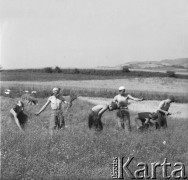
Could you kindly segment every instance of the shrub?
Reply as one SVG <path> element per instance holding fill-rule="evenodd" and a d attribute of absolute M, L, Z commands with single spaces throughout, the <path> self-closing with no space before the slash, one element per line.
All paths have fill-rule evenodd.
<path fill-rule="evenodd" d="M 61 67 L 60 69 L 57 65 L 54 70 L 55 73 L 61 73 L 62 72 Z"/>
<path fill-rule="evenodd" d="M 176 77 L 175 72 L 173 71 L 166 71 L 166 72 L 169 78 L 170 77 Z"/>
<path fill-rule="evenodd" d="M 122 72 L 125 73 L 126 73 L 130 72 L 129 68 L 127 66 L 123 66 L 122 68 Z"/>
<path fill-rule="evenodd" d="M 80 70 L 76 68 L 73 70 L 74 75 L 75 74 L 79 74 L 80 72 Z"/>
<path fill-rule="evenodd" d="M 44 67 L 44 72 L 47 73 L 52 73 L 53 71 L 54 70 L 50 67 L 46 67 L 45 69 Z"/>

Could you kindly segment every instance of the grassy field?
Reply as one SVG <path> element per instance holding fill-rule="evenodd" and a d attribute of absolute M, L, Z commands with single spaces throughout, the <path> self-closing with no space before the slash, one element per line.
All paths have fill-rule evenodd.
<path fill-rule="evenodd" d="M 54 81 L 69 80 L 73 80 L 77 81 L 82 80 L 92 80 L 113 79 L 129 79 L 138 78 L 152 78 L 150 77 L 157 78 L 163 78 L 171 76 L 170 78 L 173 79 L 188 79 L 188 74 L 176 74 L 172 76 L 168 73 L 151 71 L 142 71 L 144 70 L 136 71 L 132 70 L 129 72 L 124 72 L 121 70 L 112 70 L 82 69 L 63 69 L 61 73 L 46 73 L 36 69 L 26 70 L 22 69 L 24 70 L 1 71 L 0 73 L 1 81 Z"/>
<path fill-rule="evenodd" d="M 164 131 L 159 131 L 153 130 L 142 133 L 136 132 L 132 119 L 137 111 L 131 113 L 131 120 L 133 131 L 130 135 L 125 131 L 118 131 L 117 124 L 115 112 L 106 112 L 103 117 L 104 128 L 103 132 L 98 132 L 90 131 L 87 126 L 87 116 L 93 104 L 79 99 L 74 102 L 72 109 L 65 115 L 66 123 L 66 128 L 56 132 L 51 138 L 48 133 L 48 120 L 50 112 L 49 108 L 38 117 L 33 115 L 46 101 L 46 99 L 39 99 L 39 104 L 35 106 L 26 105 L 26 111 L 30 118 L 27 123 L 25 129 L 25 133 L 20 133 L 14 122 L 10 119 L 9 110 L 18 99 L 14 99 L 1 96 L 1 179 L 88 179 L 111 178 L 112 166 L 112 158 L 119 156 L 127 157 L 131 155 L 136 157 L 130 167 L 131 171 L 137 168 L 137 162 L 143 162 L 147 163 L 156 162 L 163 162 L 165 157 L 172 165 L 176 162 L 181 162 L 185 164 L 186 168 L 186 175 L 188 172 L 188 123 L 187 119 L 170 117 L 168 121 L 169 128 Z M 161 175 L 160 167 L 157 172 L 158 180 Z M 168 167 L 168 176 L 174 168 Z M 162 143 L 166 140 L 166 144 Z"/>
<path fill-rule="evenodd" d="M 62 81 L 51 81 L 46 80 L 45 82 L 35 81 L 18 81 L 18 79 L 15 81 L 1 81 L 2 86 L 3 85 L 12 85 L 12 86 L 16 84 L 33 86 L 43 86 L 45 85 L 56 86 L 58 85 L 64 87 L 70 87 L 91 88 L 98 88 L 109 89 L 113 89 L 117 90 L 118 87 L 123 85 L 125 86 L 127 90 L 135 90 L 146 91 L 171 92 L 188 93 L 188 80 L 184 79 L 160 78 L 156 78 L 150 77 L 152 78 L 130 78 L 120 79 L 116 79 L 88 80 L 84 80 L 76 81 L 72 80 L 68 81 L 60 80 Z"/>
<path fill-rule="evenodd" d="M 77 81 L 82 80 L 101 79 L 109 79 L 120 78 L 124 78 L 124 76 L 105 76 L 97 75 L 79 74 L 71 74 L 55 73 L 51 73 L 33 72 L 28 72 L 22 71 L 24 72 L 14 71 L 3 71 L 5 72 L 0 72 L 1 81 L 43 81 L 54 81 L 69 80 L 73 80 Z"/>
<path fill-rule="evenodd" d="M 14 96 L 18 97 L 22 95 L 24 90 L 38 90 L 38 97 L 47 97 L 51 93 L 51 89 L 55 86 L 61 87 L 63 89 L 63 93 L 66 95 L 70 93 L 70 91 L 74 91 L 76 93 L 81 96 L 100 97 L 113 98 L 118 92 L 118 87 L 124 85 L 128 93 L 136 97 L 142 97 L 147 100 L 159 100 L 166 99 L 169 95 L 173 95 L 176 99 L 177 102 L 184 103 L 188 103 L 188 80 L 183 79 L 161 78 L 127 78 L 123 79 L 99 80 L 87 80 L 73 81 L 75 80 L 69 81 L 47 81 L 43 82 L 35 81 L 1 81 L 1 89 L 0 93 L 4 96 L 4 90 L 7 88 L 13 90 L 13 94 L 8 96 Z"/>
<path fill-rule="evenodd" d="M 11 76 L 1 76 L 1 89 L 0 87 L 1 106 L 1 179 L 90 179 L 111 178 L 112 166 L 113 157 L 122 156 L 126 157 L 133 155 L 135 159 L 131 166 L 131 170 L 135 170 L 138 162 L 152 163 L 153 162 L 163 162 L 165 157 L 172 164 L 179 161 L 186 165 L 186 173 L 188 173 L 188 130 L 188 113 L 187 109 L 188 97 L 188 80 L 163 77 L 150 77 L 146 78 L 140 77 L 129 78 L 121 76 L 121 78 L 106 76 L 71 75 L 42 73 L 24 74 L 18 72 L 15 76 L 14 72 Z M 128 93 L 136 97 L 144 97 L 145 100 L 152 100 L 154 101 L 131 102 L 130 106 L 131 118 L 131 124 L 134 131 L 130 134 L 122 130 L 118 130 L 117 123 L 116 112 L 106 112 L 103 117 L 104 128 L 103 132 L 97 132 L 88 129 L 87 120 L 88 114 L 92 106 L 97 103 L 105 103 L 110 101 L 117 93 L 117 88 L 122 85 L 125 85 Z M 51 138 L 48 132 L 48 121 L 50 114 L 49 108 L 37 118 L 33 113 L 38 111 L 46 101 L 48 96 L 51 94 L 51 89 L 55 86 L 61 87 L 63 96 L 72 93 L 86 97 L 80 97 L 74 102 L 73 106 L 65 116 L 66 122 L 66 128 L 60 131 L 56 131 Z M 165 99 L 170 95 L 174 95 L 177 103 L 173 103 L 170 111 L 174 114 L 168 118 L 168 129 L 164 131 L 157 131 L 152 129 L 143 133 L 138 133 L 135 128 L 133 119 L 136 113 L 142 111 L 154 111 L 158 105 L 159 100 Z M 39 104 L 35 106 L 26 105 L 26 111 L 29 117 L 28 121 L 25 128 L 25 133 L 20 132 L 12 119 L 10 118 L 9 111 L 13 104 L 24 94 L 24 90 L 36 90 Z M 9 95 L 4 94 L 6 88 L 12 89 Z M 157 176 L 161 178 L 161 169 L 158 169 Z M 111 98 L 109 99 L 102 99 L 98 97 Z M 174 169 L 171 166 L 169 173 Z"/>

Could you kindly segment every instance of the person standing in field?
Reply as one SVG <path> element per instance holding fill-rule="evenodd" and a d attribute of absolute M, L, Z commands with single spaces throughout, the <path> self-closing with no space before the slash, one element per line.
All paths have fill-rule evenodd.
<path fill-rule="evenodd" d="M 109 105 L 107 104 L 101 104 L 97 105 L 92 108 L 88 118 L 88 125 L 90 130 L 93 126 L 94 126 L 97 131 L 99 131 L 103 130 L 103 125 L 101 119 L 102 116 L 104 112 L 108 110 L 111 111 L 115 109 L 117 109 L 117 104 L 113 102 L 112 101 Z"/>
<path fill-rule="evenodd" d="M 65 123 L 62 108 L 62 103 L 69 104 L 64 98 L 60 97 L 60 88 L 55 87 L 52 91 L 53 93 L 53 95 L 49 97 L 47 101 L 44 105 L 40 110 L 40 111 L 35 114 L 36 115 L 38 116 L 40 113 L 44 111 L 49 104 L 51 105 L 51 117 L 49 123 L 49 132 L 52 136 L 54 128 L 55 129 L 62 129 L 60 128 L 65 127 Z"/>
<path fill-rule="evenodd" d="M 11 107 L 10 113 L 11 115 L 14 119 L 16 124 L 21 131 L 23 131 L 23 127 L 22 129 L 20 122 L 21 121 L 19 117 L 22 117 L 20 116 L 24 117 L 22 116 L 24 109 L 24 103 L 23 102 L 19 100 L 17 104 L 16 103 L 12 109 Z"/>
<path fill-rule="evenodd" d="M 173 96 L 170 96 L 168 99 L 161 101 L 158 108 L 156 112 L 158 116 L 157 120 L 156 121 L 156 129 L 158 129 L 162 127 L 165 128 L 167 128 L 167 121 L 166 117 L 169 115 L 170 115 L 172 114 L 168 112 L 169 109 L 172 102 L 175 102 L 175 100 Z"/>
<path fill-rule="evenodd" d="M 137 101 L 142 101 L 143 99 L 143 98 L 141 99 L 130 96 L 132 95 L 126 94 L 125 88 L 126 87 L 123 86 L 119 87 L 119 94 L 114 97 L 113 102 L 117 103 L 117 105 L 119 110 L 117 112 L 118 122 L 118 126 L 121 128 L 125 129 L 125 123 L 129 132 L 131 131 L 130 118 L 130 114 L 128 108 L 128 101 L 129 99 Z"/>

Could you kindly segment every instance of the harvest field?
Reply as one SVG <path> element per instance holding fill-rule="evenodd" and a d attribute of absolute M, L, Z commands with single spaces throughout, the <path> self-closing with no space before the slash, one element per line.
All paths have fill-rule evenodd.
<path fill-rule="evenodd" d="M 48 81 L 41 82 L 33 81 L 1 81 L 1 179 L 94 179 L 104 178 L 111 179 L 113 157 L 125 157 L 134 156 L 134 160 L 130 166 L 130 170 L 134 172 L 137 168 L 139 162 L 149 163 L 158 162 L 164 162 L 165 157 L 173 166 L 168 168 L 168 176 L 174 170 L 173 165 L 176 161 L 184 163 L 187 177 L 188 175 L 188 110 L 188 91 L 188 80 L 184 79 L 166 78 L 153 77 L 151 78 L 136 78 L 116 79 L 96 80 Z M 130 101 L 131 124 L 133 131 L 129 134 L 125 131 L 118 129 L 117 124 L 116 111 L 105 113 L 102 119 L 105 129 L 101 132 L 96 132 L 88 128 L 87 120 L 90 109 L 96 104 L 109 102 L 118 93 L 117 89 L 120 85 L 124 85 L 129 93 L 138 97 L 144 97 L 145 101 L 139 102 Z M 63 95 L 68 95 L 72 92 L 77 94 L 79 97 L 73 104 L 72 108 L 65 114 L 66 128 L 55 132 L 51 138 L 48 132 L 48 121 L 50 113 L 50 107 L 39 116 L 37 117 L 33 114 L 39 110 L 46 101 L 48 96 L 51 94 L 51 89 L 55 86 L 61 87 Z M 168 130 L 158 130 L 151 129 L 142 133 L 137 133 L 133 119 L 137 112 L 146 111 L 155 111 L 160 101 L 165 98 L 170 94 L 175 96 L 177 102 L 172 104 L 169 111 L 173 114 L 168 117 Z M 20 132 L 12 119 L 10 118 L 9 111 L 12 105 L 17 102 L 19 98 L 24 92 L 24 90 L 36 90 L 39 103 L 35 106 L 26 105 L 25 110 L 29 118 L 26 125 L 24 134 Z M 162 169 L 157 167 L 157 179 L 162 176 Z M 12 90 L 9 95 L 4 94 L 6 87 Z M 124 174 L 125 180 L 128 177 Z"/>
<path fill-rule="evenodd" d="M 38 82 L 40 81 L 1 81 L 1 95 L 4 95 L 4 89 L 8 88 L 13 90 L 22 92 L 27 89 L 28 90 L 36 90 L 40 93 L 39 98 L 43 94 L 49 95 L 49 91 L 55 86 L 59 86 L 66 92 L 65 95 L 69 91 L 74 91 L 82 96 L 99 97 L 105 97 L 109 98 L 114 96 L 118 92 L 117 89 L 119 86 L 124 85 L 128 93 L 134 96 L 141 97 L 148 100 L 161 100 L 167 98 L 170 94 L 176 97 L 177 102 L 184 103 L 188 102 L 188 79 L 165 78 L 154 77 L 150 78 L 136 78 L 114 79 L 92 80 L 84 80 L 76 81 L 72 80 L 68 81 L 66 80 Z"/>
<path fill-rule="evenodd" d="M 152 91 L 162 92 L 181 93 L 188 93 L 188 80 L 186 79 L 158 78 L 128 78 L 124 79 L 120 79 L 100 80 L 89 80 L 73 81 L 75 80 L 69 81 L 63 81 L 65 80 L 59 81 L 47 81 L 43 82 L 33 81 L 32 82 L 28 81 L 1 81 L 2 85 L 13 86 L 18 84 L 22 85 L 27 85 L 31 87 L 48 85 L 52 87 L 58 84 L 59 86 L 64 87 L 70 87 L 89 88 L 93 88 L 110 89 L 114 89 L 116 90 L 118 86 L 124 85 L 128 91 L 129 90 Z"/>
<path fill-rule="evenodd" d="M 188 130 L 188 122 L 182 114 L 178 117 L 169 117 L 168 122 L 168 129 L 164 131 L 160 131 L 152 130 L 141 133 L 136 132 L 134 126 L 133 119 L 135 112 L 131 111 L 131 123 L 133 128 L 133 132 L 129 134 L 126 131 L 118 130 L 115 112 L 109 112 L 105 113 L 103 118 L 104 128 L 103 132 L 95 132 L 87 128 L 87 118 L 90 108 L 94 105 L 79 97 L 74 103 L 69 112 L 65 114 L 66 122 L 66 128 L 56 132 L 51 138 L 48 133 L 48 120 L 50 111 L 49 108 L 38 117 L 33 115 L 48 99 L 39 99 L 39 104 L 35 106 L 26 105 L 26 111 L 29 117 L 28 121 L 25 128 L 25 133 L 19 132 L 16 126 L 9 116 L 9 110 L 13 103 L 19 99 L 13 99 L 6 97 L 1 97 L 1 179 L 62 179 L 66 178 L 73 179 L 88 179 L 111 178 L 113 157 L 125 157 L 134 156 L 134 160 L 129 167 L 131 171 L 136 171 L 138 162 L 144 162 L 149 164 L 153 162 L 164 162 L 165 157 L 173 166 L 168 168 L 168 175 L 170 175 L 174 168 L 173 165 L 176 162 L 181 162 L 185 164 L 187 174 L 188 170 Z M 182 106 L 173 104 L 171 110 L 181 112 Z M 157 168 L 157 180 L 161 175 L 162 168 Z M 125 179 L 128 179 L 126 174 L 124 174 Z M 106 102 L 107 100 L 102 100 Z"/>

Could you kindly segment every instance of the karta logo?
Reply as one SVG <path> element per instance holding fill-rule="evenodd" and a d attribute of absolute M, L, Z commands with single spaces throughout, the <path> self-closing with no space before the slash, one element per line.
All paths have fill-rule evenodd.
<path fill-rule="evenodd" d="M 117 179 L 122 179 L 126 178 L 133 179 L 157 179 L 157 173 L 159 169 L 157 168 L 161 168 L 162 174 L 159 176 L 162 176 L 162 178 L 169 179 L 187 179 L 187 177 L 185 173 L 185 166 L 183 163 L 179 162 L 177 162 L 172 165 L 171 163 L 167 162 L 167 161 L 166 157 L 162 163 L 158 162 L 156 162 L 148 164 L 143 162 L 139 162 L 137 165 L 136 170 L 134 171 L 129 167 L 134 160 L 134 157 L 128 157 L 126 161 L 125 162 L 124 157 L 114 157 L 113 160 L 112 167 L 113 165 L 112 174 L 112 178 Z M 174 168 L 173 169 L 169 174 L 168 171 L 168 167 Z M 150 168 L 150 172 L 149 170 Z"/>

